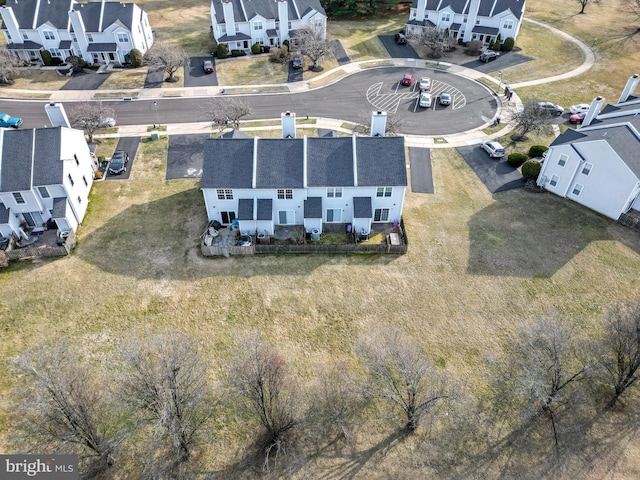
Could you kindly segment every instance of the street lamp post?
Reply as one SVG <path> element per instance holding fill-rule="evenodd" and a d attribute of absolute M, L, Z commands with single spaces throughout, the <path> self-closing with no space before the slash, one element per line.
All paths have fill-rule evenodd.
<path fill-rule="evenodd" d="M 157 122 L 155 126 L 154 124 L 154 128 L 155 128 L 160 126 L 158 111 L 157 105 L 157 101 L 153 101 L 154 109 L 155 107 L 156 118 Z"/>

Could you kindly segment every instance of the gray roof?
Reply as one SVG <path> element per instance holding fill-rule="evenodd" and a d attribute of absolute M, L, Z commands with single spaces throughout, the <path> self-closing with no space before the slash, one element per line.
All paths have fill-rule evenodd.
<path fill-rule="evenodd" d="M 133 20 L 134 3 L 105 2 L 104 7 L 104 11 L 102 25 L 102 31 L 106 30 L 112 24 L 119 22 L 130 31 L 132 30 Z M 74 5 L 74 9 L 80 13 L 87 32 L 98 32 L 100 24 L 100 15 L 102 2 L 89 2 Z"/>
<path fill-rule="evenodd" d="M 307 138 L 307 183 L 309 187 L 342 186 L 354 186 L 353 148 L 353 141 L 352 137 L 327 137 L 323 138 Z"/>
<path fill-rule="evenodd" d="M 490 35 L 496 35 L 500 32 L 498 28 L 482 26 L 475 26 L 472 30 L 473 33 L 483 34 Z"/>
<path fill-rule="evenodd" d="M 12 43 L 7 46 L 7 49 L 12 50 L 39 50 L 43 48 L 43 46 L 42 45 L 30 40 L 28 41 L 23 42 L 25 43 Z"/>
<path fill-rule="evenodd" d="M 268 220 L 273 221 L 273 212 L 272 208 L 273 200 L 271 199 L 257 199 L 257 215 L 256 220 Z"/>
<path fill-rule="evenodd" d="M 303 139 L 259 139 L 257 149 L 256 188 L 303 188 Z"/>
<path fill-rule="evenodd" d="M 248 35 L 237 31 L 236 35 L 232 35 L 232 36 L 226 34 L 219 38 L 219 42 L 237 41 L 240 40 L 249 40 L 252 38 Z"/>
<path fill-rule="evenodd" d="M 205 141 L 202 179 L 201 188 L 251 188 L 253 175 L 253 160 L 254 138 L 249 139 L 209 139 Z"/>
<path fill-rule="evenodd" d="M 234 18 L 236 22 L 245 22 L 257 15 L 270 19 L 278 20 L 278 2 L 274 0 L 230 0 L 233 5 Z M 299 20 L 307 12 L 314 10 L 325 16 L 327 15 L 319 0 L 287 0 L 288 8 L 288 20 Z M 218 23 L 225 23 L 222 4 L 222 0 L 213 0 L 213 6 Z"/>
<path fill-rule="evenodd" d="M 61 29 L 66 30 L 69 22 L 68 13 L 71 8 L 72 0 L 42 0 L 39 2 L 37 0 L 19 0 L 16 4 L 15 0 L 9 0 L 6 6 L 11 8 L 17 20 L 20 29 L 25 30 L 32 30 L 34 17 L 36 14 L 36 6 L 39 3 L 38 17 L 36 21 L 36 28 L 48 22 L 52 24 L 57 29 Z"/>
<path fill-rule="evenodd" d="M 353 197 L 353 218 L 372 218 L 372 201 L 371 197 Z"/>
<path fill-rule="evenodd" d="M 304 202 L 304 218 L 323 218 L 322 207 L 322 197 L 308 197 Z"/>
<path fill-rule="evenodd" d="M 27 130 L 5 130 L 4 133 L 0 171 L 0 192 L 14 192 L 30 190 L 32 186 L 31 179 L 32 171 L 33 167 L 32 154 L 34 130 L 29 129 Z"/>
<path fill-rule="evenodd" d="M 87 47 L 87 52 L 115 52 L 117 49 L 117 43 L 90 43 Z"/>
<path fill-rule="evenodd" d="M 404 145 L 404 137 L 356 137 L 358 186 L 407 186 L 406 163 Z"/>
<path fill-rule="evenodd" d="M 254 220 L 253 213 L 254 199 L 239 199 L 238 202 L 238 217 L 237 215 L 238 220 Z"/>
<path fill-rule="evenodd" d="M 10 210 L 6 208 L 4 204 L 0 201 L 0 224 L 4 224 L 8 223 L 9 219 Z"/>
<path fill-rule="evenodd" d="M 62 141 L 62 128 L 40 128 L 35 130 L 34 162 L 33 183 L 34 186 L 48 185 L 58 185 L 62 184 L 63 178 L 63 163 L 60 158 Z"/>
<path fill-rule="evenodd" d="M 58 48 L 63 50 L 67 50 L 70 49 L 71 45 L 72 42 L 69 40 L 62 40 L 60 43 Z"/>
<path fill-rule="evenodd" d="M 493 11 L 493 16 L 509 10 L 519 19 L 521 18 L 525 0 L 480 0 L 480 6 L 478 11 L 478 15 L 486 17 L 490 16 Z M 469 0 L 427 0 L 426 5 L 426 10 L 431 11 L 441 11 L 448 7 L 456 13 L 461 14 L 469 14 Z M 412 4 L 412 8 L 417 8 L 418 0 L 413 0 Z"/>
<path fill-rule="evenodd" d="M 53 207 L 52 218 L 56 219 L 57 218 L 66 218 L 67 201 L 68 200 L 64 197 L 53 198 Z"/>
<path fill-rule="evenodd" d="M 232 129 L 232 130 L 226 132 L 219 137 L 217 138 L 224 139 L 245 139 L 252 138 L 248 136 L 248 135 L 241 131 L 236 129 Z"/>

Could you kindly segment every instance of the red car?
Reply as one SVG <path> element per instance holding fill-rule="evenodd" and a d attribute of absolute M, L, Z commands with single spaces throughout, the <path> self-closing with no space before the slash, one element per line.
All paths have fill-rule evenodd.
<path fill-rule="evenodd" d="M 405 74 L 401 82 L 402 85 L 405 86 L 410 86 L 413 84 L 414 80 L 414 76 L 411 74 Z"/>
<path fill-rule="evenodd" d="M 574 124 L 582 123 L 586 115 L 586 113 L 582 112 L 574 114 L 573 113 L 570 117 L 570 122 Z"/>
<path fill-rule="evenodd" d="M 213 73 L 214 71 L 214 66 L 212 61 L 210 60 L 205 60 L 203 63 L 203 69 L 205 73 Z"/>

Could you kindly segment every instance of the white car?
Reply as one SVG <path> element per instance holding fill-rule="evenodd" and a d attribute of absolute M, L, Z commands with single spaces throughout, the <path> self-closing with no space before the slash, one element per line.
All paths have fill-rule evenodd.
<path fill-rule="evenodd" d="M 419 106 L 427 108 L 431 107 L 432 102 L 432 98 L 430 94 L 422 92 L 420 96 L 419 101 Z"/>
<path fill-rule="evenodd" d="M 570 112 L 571 114 L 584 113 L 588 112 L 590 105 L 588 104 L 577 104 L 570 107 Z"/>
<path fill-rule="evenodd" d="M 493 141 L 489 141 L 481 143 L 481 148 L 487 152 L 491 158 L 500 158 L 504 157 L 505 153 L 504 148 L 499 142 Z"/>
<path fill-rule="evenodd" d="M 100 123 L 102 128 L 113 127 L 117 124 L 115 118 L 111 117 L 101 117 L 100 119 Z"/>
<path fill-rule="evenodd" d="M 421 78 L 419 83 L 419 87 L 421 91 L 429 90 L 431 85 L 431 83 L 430 78 L 422 77 L 424 78 Z"/>

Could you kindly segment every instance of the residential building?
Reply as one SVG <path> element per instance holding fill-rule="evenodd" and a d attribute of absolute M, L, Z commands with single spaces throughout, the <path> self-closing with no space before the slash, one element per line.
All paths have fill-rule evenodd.
<path fill-rule="evenodd" d="M 442 33 L 448 31 L 449 35 L 465 42 L 476 40 L 488 45 L 492 41 L 496 41 L 499 34 L 502 42 L 507 38 L 517 39 L 525 9 L 525 0 L 414 0 L 410 12 L 410 18 L 406 25 L 406 32 L 410 34 L 419 34 L 426 28 L 436 28 Z"/>
<path fill-rule="evenodd" d="M 80 3 L 73 0 L 8 0 L 6 5 L 0 8 L 3 23 L 1 29 L 7 41 L 7 48 L 24 61 L 39 61 L 41 50 L 48 50 L 54 58 L 66 59 L 69 55 L 76 55 L 91 63 L 127 63 L 130 50 L 136 48 L 143 54 L 153 45 L 153 34 L 148 21 L 147 13 L 134 3 L 109 2 L 105 1 L 98 2 Z"/>
<path fill-rule="evenodd" d="M 537 184 L 551 192 L 574 201 L 615 220 L 631 210 L 640 210 L 640 97 L 632 95 L 640 82 L 640 78 L 637 74 L 630 77 L 617 103 L 603 108 L 604 98 L 598 97 L 593 100 L 581 126 L 575 130 L 571 129 L 557 137 L 547 152 Z"/>
<path fill-rule="evenodd" d="M 87 210 L 89 193 L 92 186 L 94 175 L 93 164 L 83 131 L 61 127 L 18 130 L 10 129 L 0 129 L 0 236 L 5 237 L 26 237 L 25 230 L 55 223 L 58 229 L 63 232 L 76 231 Z"/>
<path fill-rule="evenodd" d="M 242 233 L 273 235 L 276 226 L 303 225 L 308 233 L 321 233 L 327 224 L 339 224 L 350 225 L 354 232 L 369 234 L 372 223 L 393 223 L 401 220 L 407 182 L 404 137 L 383 137 L 387 113 L 378 111 L 373 115 L 372 127 L 373 137 L 351 137 L 295 138 L 295 115 L 288 112 L 282 115 L 282 139 L 246 138 L 210 139 L 205 143 L 203 172 L 201 185 L 209 221 L 217 221 L 225 225 L 237 223 Z"/>
<path fill-rule="evenodd" d="M 322 39 L 326 38 L 326 28 L 327 16 L 319 0 L 212 0 L 210 8 L 212 34 L 219 44 L 225 44 L 229 50 L 250 51 L 252 45 L 257 43 L 267 48 L 281 46 L 285 40 L 294 41 L 295 32 L 304 28 L 310 28 L 319 33 Z"/>

